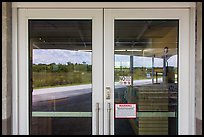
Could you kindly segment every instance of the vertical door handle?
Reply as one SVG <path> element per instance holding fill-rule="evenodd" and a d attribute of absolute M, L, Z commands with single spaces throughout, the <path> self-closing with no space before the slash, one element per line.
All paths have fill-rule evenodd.
<path fill-rule="evenodd" d="M 96 103 L 96 135 L 99 135 L 99 114 L 100 108 L 99 107 L 99 103 Z"/>
<path fill-rule="evenodd" d="M 108 103 L 107 112 L 108 110 L 108 123 L 107 121 L 108 125 L 108 134 L 111 135 L 111 103 Z"/>

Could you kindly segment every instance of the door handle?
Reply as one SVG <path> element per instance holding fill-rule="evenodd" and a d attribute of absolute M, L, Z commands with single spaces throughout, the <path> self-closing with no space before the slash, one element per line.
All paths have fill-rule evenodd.
<path fill-rule="evenodd" d="M 99 135 L 99 114 L 100 108 L 99 107 L 99 103 L 96 103 L 96 135 Z"/>
<path fill-rule="evenodd" d="M 108 134 L 111 135 L 111 103 L 108 103 L 107 111 L 108 113 L 108 123 L 107 121 L 108 125 Z"/>

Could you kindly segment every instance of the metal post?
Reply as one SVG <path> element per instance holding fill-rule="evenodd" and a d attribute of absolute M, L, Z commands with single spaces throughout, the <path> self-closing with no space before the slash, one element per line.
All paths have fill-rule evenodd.
<path fill-rule="evenodd" d="M 163 65 L 163 83 L 166 83 L 166 78 L 167 74 L 166 65 L 167 55 L 168 51 L 168 47 L 166 47 L 164 48 L 164 52 Z"/>
<path fill-rule="evenodd" d="M 133 56 L 131 54 L 130 59 L 130 66 L 131 80 L 131 84 L 133 87 L 133 82 L 134 72 L 133 68 L 134 70 L 133 65 Z"/>
<path fill-rule="evenodd" d="M 152 58 L 152 84 L 154 84 L 154 59 L 155 55 L 153 55 Z"/>
<path fill-rule="evenodd" d="M 163 83 L 166 83 L 166 55 L 164 55 L 163 62 Z"/>
<path fill-rule="evenodd" d="M 158 72 L 156 72 L 156 83 L 158 83 Z"/>

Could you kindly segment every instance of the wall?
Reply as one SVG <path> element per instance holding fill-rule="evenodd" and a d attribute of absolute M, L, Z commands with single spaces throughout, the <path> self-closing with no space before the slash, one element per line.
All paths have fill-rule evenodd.
<path fill-rule="evenodd" d="M 11 2 L 2 2 L 2 135 L 7 135 L 11 134 L 11 93 L 12 89 L 10 88 L 12 87 L 11 84 L 12 83 L 11 78 L 11 51 L 12 53 L 11 48 L 12 47 L 11 42 Z"/>
<path fill-rule="evenodd" d="M 196 134 L 198 135 L 202 135 L 202 2 L 199 2 L 196 4 L 197 8 L 197 12 L 196 10 L 197 16 L 197 21 L 196 30 L 197 28 L 196 37 L 197 41 L 196 42 L 196 46 L 195 53 L 196 51 L 195 59 L 196 57 L 195 68 L 196 72 L 195 73 L 195 87 L 196 105 L 195 109 L 196 113 Z"/>

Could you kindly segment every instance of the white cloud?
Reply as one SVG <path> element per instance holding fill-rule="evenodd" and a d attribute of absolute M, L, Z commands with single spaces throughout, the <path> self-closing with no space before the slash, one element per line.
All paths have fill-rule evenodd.
<path fill-rule="evenodd" d="M 66 64 L 67 62 L 78 63 L 86 62 L 87 64 L 91 64 L 92 61 L 91 56 L 91 52 L 83 52 L 67 50 L 53 49 L 34 49 L 33 52 L 33 63 L 36 64 L 42 63 L 43 64 L 58 63 L 62 64 Z"/>
<path fill-rule="evenodd" d="M 92 64 L 92 53 L 90 52 L 82 52 L 70 50 L 51 49 L 34 49 L 33 52 L 33 63 L 36 64 L 42 63 L 43 64 L 49 64 L 54 63 L 58 64 L 58 63 L 62 64 L 66 64 L 67 62 L 76 63 L 80 63 L 85 62 L 88 64 Z M 134 68 L 135 67 L 152 67 L 152 58 L 150 57 L 148 57 L 134 56 L 133 61 Z M 130 65 L 130 56 L 128 55 L 115 55 L 115 66 L 120 67 L 120 66 L 129 67 Z M 177 55 L 173 56 L 168 59 L 168 65 L 171 66 L 177 67 Z M 163 59 L 159 58 L 154 58 L 154 66 L 157 67 L 163 67 Z"/>
<path fill-rule="evenodd" d="M 172 66 L 177 67 L 177 57 L 179 56 L 175 55 L 171 57 L 166 61 L 168 62 L 168 66 Z"/>
<path fill-rule="evenodd" d="M 152 58 L 150 57 L 134 56 L 133 61 L 134 68 L 135 67 L 152 67 Z M 130 65 L 130 56 L 128 55 L 115 55 L 115 66 L 119 67 L 122 66 L 129 67 Z M 163 65 L 163 59 L 158 58 L 154 58 L 154 67 L 162 67 Z"/>

